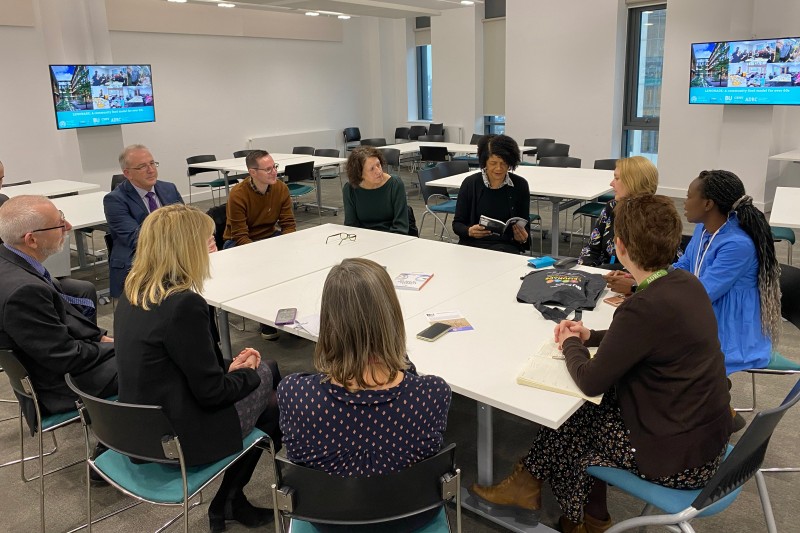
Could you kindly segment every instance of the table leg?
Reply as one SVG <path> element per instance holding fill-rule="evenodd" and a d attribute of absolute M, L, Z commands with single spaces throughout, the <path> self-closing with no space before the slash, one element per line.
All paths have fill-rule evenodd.
<path fill-rule="evenodd" d="M 306 208 L 311 207 L 317 207 L 319 216 L 321 222 L 321 211 L 324 210 L 332 211 L 336 215 L 340 209 L 340 208 L 322 205 L 321 194 L 321 181 L 320 172 L 322 167 L 314 169 L 314 175 L 316 187 L 316 204 L 308 203 L 301 204 Z"/>
<path fill-rule="evenodd" d="M 222 172 L 225 188 L 226 194 L 226 198 L 228 197 L 230 188 L 229 185 L 229 171 L 225 170 L 220 171 Z M 220 200 L 220 204 L 222 203 Z M 212 195 L 213 197 L 213 192 Z"/>
<path fill-rule="evenodd" d="M 559 221 L 559 215 L 561 198 L 551 197 L 552 210 L 551 231 L 551 237 L 552 241 L 551 248 L 551 255 L 554 257 L 558 257 L 559 253 L 559 242 L 560 238 Z"/>
<path fill-rule="evenodd" d="M 496 509 L 472 496 L 465 487 L 462 487 L 462 507 L 467 509 L 511 531 L 519 533 L 546 533 L 555 531 L 541 524 L 536 521 L 524 522 L 520 521 L 511 510 Z M 478 401 L 477 406 L 477 479 L 479 484 L 489 485 L 493 483 L 493 430 L 492 407 Z"/>
<path fill-rule="evenodd" d="M 232 353 L 230 333 L 230 328 L 228 320 L 228 312 L 220 308 L 217 309 L 218 326 L 220 337 L 220 346 L 225 362 L 232 362 Z"/>
<path fill-rule="evenodd" d="M 80 271 L 89 267 L 86 260 L 86 253 L 85 232 L 78 230 L 73 231 L 75 238 L 76 250 L 78 257 Z"/>

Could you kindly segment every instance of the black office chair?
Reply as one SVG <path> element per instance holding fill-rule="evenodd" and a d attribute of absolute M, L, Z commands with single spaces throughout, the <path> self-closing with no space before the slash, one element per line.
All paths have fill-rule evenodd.
<path fill-rule="evenodd" d="M 187 467 L 182 446 L 172 425 L 160 406 L 128 404 L 100 399 L 80 391 L 69 374 L 65 377 L 68 386 L 80 398 L 77 403 L 83 428 L 86 447 L 86 467 L 87 515 L 88 533 L 92 532 L 92 495 L 91 484 L 88 480 L 91 471 L 95 471 L 114 488 L 142 502 L 165 506 L 181 506 L 182 513 L 165 524 L 160 531 L 183 517 L 183 532 L 189 533 L 188 511 L 202 502 L 190 504 L 191 500 L 245 454 L 256 446 L 274 453 L 271 441 L 267 435 L 257 428 L 243 439 L 241 451 L 210 464 Z M 91 457 L 90 430 L 99 442 L 110 448 L 95 459 Z M 118 514 L 125 508 L 100 518 Z"/>
<path fill-rule="evenodd" d="M 550 144 L 555 142 L 555 139 L 549 138 L 530 138 L 524 140 L 524 146 L 529 147 L 535 147 L 531 149 L 523 149 L 522 151 L 523 155 L 529 155 L 533 156 L 537 155 L 539 147 L 545 144 Z"/>
<path fill-rule="evenodd" d="M 338 178 L 340 182 L 340 186 L 343 186 L 339 165 L 334 165 L 336 166 L 323 167 L 318 170 L 320 179 L 329 179 Z M 327 157 L 338 158 L 340 157 L 340 153 L 338 149 L 316 149 L 313 155 L 320 157 Z"/>
<path fill-rule="evenodd" d="M 115 190 L 117 186 L 118 186 L 123 182 L 125 181 L 126 177 L 122 174 L 113 174 L 112 177 L 110 186 L 110 190 Z"/>
<path fill-rule="evenodd" d="M 192 181 L 192 177 L 202 173 L 213 172 L 219 176 L 219 171 L 211 169 L 198 168 L 187 166 L 187 175 L 190 185 L 190 205 L 192 202 L 192 187 L 205 188 L 211 190 L 212 199 L 212 203 L 216 204 L 214 193 L 215 190 L 220 191 L 225 185 L 225 180 L 220 177 L 207 181 Z M 216 161 L 216 155 L 198 155 L 185 158 L 188 166 L 197 163 Z M 230 180 L 228 184 L 233 184 Z"/>
<path fill-rule="evenodd" d="M 544 157 L 553 157 L 568 156 L 570 145 L 562 143 L 549 142 L 551 143 L 544 143 L 537 145 L 537 157 L 540 159 Z"/>
<path fill-rule="evenodd" d="M 344 146 L 346 152 L 352 150 L 352 148 L 360 144 L 361 136 L 360 131 L 358 127 L 348 127 L 343 130 Z"/>
<path fill-rule="evenodd" d="M 479 141 L 484 135 L 480 134 L 472 134 L 470 141 L 470 144 L 475 145 L 477 145 Z"/>
<path fill-rule="evenodd" d="M 274 458 L 275 482 L 272 486 L 276 533 L 283 533 L 291 528 L 292 533 L 309 533 L 317 530 L 312 524 L 334 524 L 344 526 L 371 526 L 373 531 L 381 531 L 380 524 L 440 509 L 428 525 L 442 525 L 435 530 L 451 530 L 444 507 L 445 502 L 453 501 L 456 515 L 455 532 L 461 532 L 460 472 L 455 463 L 455 444 L 450 444 L 435 455 L 396 473 L 365 477 L 342 477 L 295 464 L 280 456 Z"/>
<path fill-rule="evenodd" d="M 548 167 L 577 168 L 581 168 L 581 159 L 579 158 L 564 156 L 552 156 L 542 157 L 540 152 L 539 162 L 539 166 Z"/>
<path fill-rule="evenodd" d="M 251 153 L 255 151 L 256 150 L 244 149 L 246 150 L 241 150 L 233 152 L 233 157 L 236 158 L 245 158 Z"/>
<path fill-rule="evenodd" d="M 410 127 L 409 132 L 409 140 L 416 141 L 420 135 L 427 135 L 427 127 L 420 125 L 415 125 Z"/>
<path fill-rule="evenodd" d="M 463 173 L 469 172 L 469 165 L 466 161 L 455 160 L 451 161 L 447 161 L 441 162 L 436 165 L 438 177 L 442 178 Z"/>
<path fill-rule="evenodd" d="M 394 137 L 396 143 L 408 142 L 409 138 L 410 128 L 408 127 L 399 127 L 395 129 Z"/>
<path fill-rule="evenodd" d="M 296 146 L 298 147 L 293 147 L 292 154 L 296 154 L 313 156 L 315 153 L 315 148 L 308 146 Z"/>
<path fill-rule="evenodd" d="M 449 161 L 449 154 L 447 148 L 442 146 L 420 146 L 420 157 L 421 163 L 426 163 L 430 166 L 440 162 Z"/>
<path fill-rule="evenodd" d="M 284 174 L 293 204 L 297 207 L 299 198 L 314 191 L 316 187 L 298 182 L 307 181 L 314 181 L 314 161 L 287 165 L 284 170 Z M 321 206 L 317 206 L 320 217 L 321 215 Z"/>
<path fill-rule="evenodd" d="M 427 135 L 440 135 L 444 137 L 445 133 L 444 127 L 443 123 L 431 123 L 428 128 Z"/>
<path fill-rule="evenodd" d="M 445 142 L 444 135 L 440 134 L 432 134 L 428 133 L 427 135 L 423 135 L 419 136 L 417 140 L 420 142 Z"/>
<path fill-rule="evenodd" d="M 616 165 L 618 161 L 615 157 L 610 159 L 601 159 L 595 160 L 593 168 L 603 170 L 609 170 L 613 171 L 616 169 Z"/>
<path fill-rule="evenodd" d="M 362 146 L 366 145 L 367 146 L 380 147 L 388 145 L 385 138 L 370 138 L 368 139 L 364 139 L 360 142 Z"/>
<path fill-rule="evenodd" d="M 447 233 L 448 242 L 454 242 L 446 225 L 447 218 L 451 214 L 455 215 L 456 201 L 448 196 L 445 188 L 426 185 L 431 181 L 440 178 L 438 166 L 433 166 L 425 169 L 421 169 L 418 173 L 418 178 L 420 190 L 425 206 L 425 211 L 422 216 L 419 226 L 419 232 L 422 233 L 422 229 L 426 216 L 430 214 L 434 219 L 434 236 L 437 221 L 442 227 L 442 231 L 440 234 L 440 239 L 444 239 L 444 234 Z M 444 214 L 444 221 L 438 216 Z"/>

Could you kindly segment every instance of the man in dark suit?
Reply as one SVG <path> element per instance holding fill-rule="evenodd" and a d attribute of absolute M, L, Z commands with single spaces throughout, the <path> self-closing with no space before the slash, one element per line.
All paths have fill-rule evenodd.
<path fill-rule="evenodd" d="M 2 189 L 2 185 L 4 177 L 4 167 L 1 161 L 0 163 L 0 189 Z M 3 203 L 9 199 L 6 195 L 0 193 L 0 205 L 1 207 Z"/>
<path fill-rule="evenodd" d="M 159 207 L 176 203 L 183 203 L 182 198 L 174 184 L 158 180 L 158 164 L 145 146 L 138 144 L 126 147 L 119 157 L 119 163 L 126 179 L 114 190 L 104 197 L 104 209 L 113 244 L 109 260 L 110 284 L 110 295 L 116 299 L 122 292 L 125 278 L 131 267 L 141 225 L 148 214 Z"/>
<path fill-rule="evenodd" d="M 62 250 L 65 234 L 72 228 L 61 212 L 44 196 L 25 196 L 9 199 L 0 209 L 0 238 L 4 243 L 0 250 L 0 347 L 12 349 L 30 374 L 44 412 L 49 414 L 73 410 L 76 397 L 65 384 L 64 373 L 70 373 L 80 388 L 90 394 L 106 397 L 117 393 L 117 370 L 113 341 L 79 310 L 80 302 L 64 293 L 59 282 L 53 279 L 42 264 L 46 258 Z"/>

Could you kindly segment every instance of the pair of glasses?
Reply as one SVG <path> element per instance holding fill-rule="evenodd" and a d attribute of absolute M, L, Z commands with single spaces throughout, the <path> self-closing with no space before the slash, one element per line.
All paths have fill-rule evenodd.
<path fill-rule="evenodd" d="M 275 164 L 273 167 L 265 168 L 253 167 L 254 170 L 259 170 L 264 171 L 268 173 L 270 173 L 274 171 L 276 172 L 278 171 L 280 166 L 279 164 Z"/>
<path fill-rule="evenodd" d="M 339 245 L 346 240 L 349 240 L 355 242 L 357 237 L 357 234 L 341 233 L 329 235 L 326 239 L 326 245 L 332 238 L 339 237 Z"/>
<path fill-rule="evenodd" d="M 33 233 L 53 230 L 54 229 L 62 229 L 66 228 L 66 220 L 63 212 L 59 210 L 60 219 L 61 225 L 46 228 L 36 229 L 29 232 L 29 233 Z"/>
<path fill-rule="evenodd" d="M 146 163 L 139 165 L 135 167 L 129 168 L 129 170 L 144 171 L 149 168 L 151 167 L 155 169 L 159 167 L 159 162 L 153 161 L 149 162 L 151 163 Z"/>

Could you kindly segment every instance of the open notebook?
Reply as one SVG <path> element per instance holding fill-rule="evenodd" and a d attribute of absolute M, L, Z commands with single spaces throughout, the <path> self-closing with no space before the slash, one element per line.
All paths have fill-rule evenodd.
<path fill-rule="evenodd" d="M 596 404 L 600 404 L 603 395 L 591 397 L 583 394 L 570 375 L 563 356 L 554 341 L 544 342 L 536 354 L 531 357 L 517 377 L 517 383 L 528 386 L 581 398 Z M 597 348 L 589 348 L 591 354 L 595 353 Z"/>

